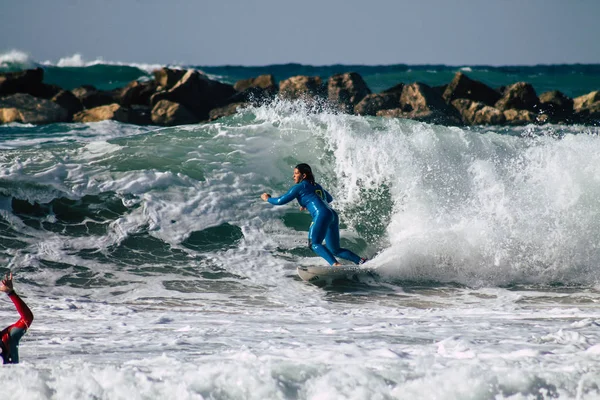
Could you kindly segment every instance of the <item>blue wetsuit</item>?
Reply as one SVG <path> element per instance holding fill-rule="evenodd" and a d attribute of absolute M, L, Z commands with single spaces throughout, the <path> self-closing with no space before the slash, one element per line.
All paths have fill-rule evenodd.
<path fill-rule="evenodd" d="M 361 262 L 361 258 L 357 255 L 349 250 L 340 247 L 339 222 L 338 214 L 328 204 L 333 200 L 332 196 L 317 183 L 313 184 L 305 180 L 290 188 L 286 194 L 276 198 L 272 197 L 268 199 L 269 203 L 275 205 L 283 205 L 297 198 L 299 205 L 308 210 L 313 220 L 308 232 L 309 246 L 317 255 L 322 257 L 331 265 L 337 262 L 336 257 L 346 259 L 358 264 Z M 322 244 L 325 239 L 326 247 Z"/>

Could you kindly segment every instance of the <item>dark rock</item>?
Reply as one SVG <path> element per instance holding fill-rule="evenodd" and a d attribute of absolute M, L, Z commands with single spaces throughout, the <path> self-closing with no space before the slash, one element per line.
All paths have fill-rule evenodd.
<path fill-rule="evenodd" d="M 5 123 L 18 122 L 36 124 L 45 124 L 61 122 L 66 122 L 68 118 L 68 112 L 61 106 L 49 100 L 37 98 L 25 93 L 18 93 L 0 99 L 0 123 Z"/>
<path fill-rule="evenodd" d="M 42 68 L 38 68 L 16 72 L 0 73 L 0 97 L 17 93 L 26 93 L 38 98 L 49 99 L 58 93 L 62 89 L 56 85 L 52 85 L 43 83 L 44 71 Z"/>
<path fill-rule="evenodd" d="M 152 124 L 151 113 L 152 109 L 148 106 L 142 105 L 134 105 L 129 106 L 129 123 L 139 125 L 148 125 Z"/>
<path fill-rule="evenodd" d="M 37 68 L 16 72 L 12 72 L 0 73 L 0 97 L 20 93 L 32 94 L 37 91 L 41 90 L 40 87 L 42 84 L 44 74 L 44 70 L 41 68 Z"/>
<path fill-rule="evenodd" d="M 389 109 L 395 109 L 400 107 L 400 98 L 401 92 L 393 92 L 389 93 L 384 92 L 377 94 L 370 94 L 363 98 L 354 108 L 354 113 L 358 115 L 365 115 L 376 116 L 378 111 Z"/>
<path fill-rule="evenodd" d="M 113 104 L 96 107 L 89 109 L 87 109 L 75 114 L 73 117 L 73 122 L 80 122 L 84 123 L 95 122 L 106 120 L 113 120 L 126 123 L 130 123 L 129 109 L 126 108 L 114 102 Z"/>
<path fill-rule="evenodd" d="M 272 100 L 278 91 L 278 87 L 274 79 L 273 75 L 269 74 L 261 75 L 255 78 L 251 78 L 237 81 L 233 88 L 238 92 L 228 99 L 226 103 L 228 104 L 249 102 L 255 105 L 260 105 Z"/>
<path fill-rule="evenodd" d="M 442 98 L 445 91 L 448 86 L 446 83 L 445 85 L 433 86 L 432 89 L 436 92 L 437 92 Z"/>
<path fill-rule="evenodd" d="M 291 100 L 300 99 L 310 100 L 319 97 L 323 97 L 325 93 L 325 89 L 321 78 L 317 76 L 312 77 L 306 76 L 294 76 L 280 82 L 279 87 L 279 93 L 282 98 Z"/>
<path fill-rule="evenodd" d="M 479 81 L 471 79 L 461 72 L 457 72 L 452 81 L 448 84 L 443 93 L 443 97 L 446 102 L 449 103 L 456 99 L 463 98 L 475 101 L 492 107 L 501 97 L 498 92 Z"/>
<path fill-rule="evenodd" d="M 600 91 L 594 91 L 584 95 L 580 96 L 574 99 L 574 110 L 579 111 L 582 109 L 587 108 L 591 106 L 595 103 L 600 102 Z"/>
<path fill-rule="evenodd" d="M 222 117 L 233 115 L 237 113 L 239 109 L 244 107 L 248 105 L 248 103 L 233 103 L 223 107 L 216 108 L 210 111 L 209 117 L 209 121 L 213 121 Z"/>
<path fill-rule="evenodd" d="M 256 77 L 237 81 L 234 86 L 234 89 L 239 92 L 245 91 L 251 88 L 259 88 L 264 90 L 273 95 L 277 93 L 278 89 L 277 85 L 274 78 L 272 74 L 266 74 Z"/>
<path fill-rule="evenodd" d="M 500 110 L 504 111 L 512 109 L 535 111 L 539 108 L 539 100 L 535 91 L 535 90 L 531 84 L 524 82 L 519 82 L 506 87 L 506 88 L 502 97 L 495 103 L 495 107 Z"/>
<path fill-rule="evenodd" d="M 464 123 L 468 125 L 499 125 L 505 123 L 506 118 L 503 112 L 495 108 L 480 102 L 473 101 L 468 99 L 461 98 L 452 101 L 452 105 L 458 110 Z"/>
<path fill-rule="evenodd" d="M 595 125 L 600 124 L 600 91 L 595 91 L 588 94 L 573 99 L 574 103 L 574 117 L 577 122 L 582 123 Z"/>
<path fill-rule="evenodd" d="M 118 96 L 114 92 L 106 91 L 97 91 L 89 94 L 80 98 L 80 100 L 86 109 L 96 108 L 101 106 L 110 105 L 118 102 Z"/>
<path fill-rule="evenodd" d="M 155 81 L 141 82 L 137 81 L 133 81 L 121 90 L 119 94 L 119 103 L 124 106 L 128 107 L 132 105 L 141 105 L 150 106 L 150 99 L 157 89 L 157 85 Z"/>
<path fill-rule="evenodd" d="M 254 105 L 261 105 L 266 103 L 273 99 L 273 94 L 269 91 L 261 88 L 255 87 L 251 87 L 235 94 L 229 98 L 226 102 L 227 104 L 240 103 L 250 103 Z"/>
<path fill-rule="evenodd" d="M 540 112 L 548 117 L 548 122 L 567 122 L 573 118 L 574 110 L 574 101 L 559 91 L 555 90 L 553 91 L 545 92 L 539 96 L 540 106 Z"/>
<path fill-rule="evenodd" d="M 45 84 L 43 83 L 34 87 L 29 91 L 24 93 L 32 94 L 32 96 L 45 99 L 50 99 L 59 93 L 62 89 L 57 85 L 49 84 Z"/>
<path fill-rule="evenodd" d="M 196 116 L 184 106 L 178 103 L 167 100 L 161 100 L 156 103 L 151 112 L 151 118 L 153 123 L 158 125 L 171 126 L 177 125 L 192 124 L 200 122 L 200 119 Z"/>
<path fill-rule="evenodd" d="M 154 78 L 157 86 L 158 86 L 163 90 L 169 90 L 186 74 L 187 70 L 176 69 L 172 69 L 164 67 L 158 70 L 153 71 Z"/>
<path fill-rule="evenodd" d="M 401 94 L 404 87 L 405 86 L 404 83 L 400 83 L 390 88 L 383 91 L 382 93 L 397 93 Z"/>
<path fill-rule="evenodd" d="M 422 83 L 413 83 L 404 86 L 400 99 L 400 107 L 396 109 L 379 111 L 376 115 L 381 116 L 403 118 L 413 119 L 425 122 L 449 125 L 461 124 L 461 119 L 457 110 L 445 103 L 439 93 L 429 86 Z"/>
<path fill-rule="evenodd" d="M 574 119 L 579 123 L 589 124 L 596 125 L 600 125 L 600 102 L 596 102 L 586 108 L 583 108 L 578 111 L 574 113 Z"/>
<path fill-rule="evenodd" d="M 461 121 L 459 117 L 455 117 L 449 116 L 438 111 L 424 111 L 417 110 L 409 111 L 405 111 L 401 109 L 391 109 L 389 110 L 382 110 L 377 112 L 377 116 L 392 118 L 410 119 L 428 123 L 446 125 L 460 125 Z"/>
<path fill-rule="evenodd" d="M 72 119 L 73 115 L 83 110 L 83 106 L 81 102 L 72 92 L 63 90 L 56 94 L 51 100 L 65 109 L 68 113 L 68 118 Z"/>
<path fill-rule="evenodd" d="M 358 104 L 364 97 L 371 93 L 363 79 L 358 73 L 352 72 L 334 75 L 329 78 L 327 88 L 329 101 L 338 107 L 342 112 L 351 113 L 354 111 L 354 106 Z"/>
<path fill-rule="evenodd" d="M 94 86 L 89 85 L 85 85 L 74 89 L 73 88 L 72 92 L 81 102 L 85 109 L 90 109 L 106 105 L 110 105 L 119 102 L 119 95 L 113 91 L 105 91 L 96 89 Z"/>
<path fill-rule="evenodd" d="M 449 112 L 450 108 L 438 94 L 438 93 L 429 86 L 422 83 L 413 83 L 404 86 L 400 100 L 403 109 L 407 110 L 407 106 L 409 107 L 408 111 L 416 110 L 425 111 L 435 109 L 440 111 Z"/>
<path fill-rule="evenodd" d="M 83 85 L 81 86 L 76 88 L 70 91 L 78 98 L 79 98 L 85 95 L 89 92 L 94 92 L 98 90 L 94 86 L 90 85 Z"/>
<path fill-rule="evenodd" d="M 537 122 L 537 114 L 531 111 L 527 110 L 510 109 L 508 110 L 504 110 L 503 113 L 506 119 L 506 124 L 513 125 L 525 125 Z"/>
<path fill-rule="evenodd" d="M 230 85 L 211 80 L 205 76 L 194 70 L 189 70 L 176 85 L 171 88 L 170 90 L 156 93 L 151 97 L 151 103 L 154 107 L 160 100 L 168 100 L 182 105 L 196 116 L 199 120 L 207 120 L 211 109 L 220 107 L 227 104 L 228 99 L 236 93 L 235 89 Z"/>

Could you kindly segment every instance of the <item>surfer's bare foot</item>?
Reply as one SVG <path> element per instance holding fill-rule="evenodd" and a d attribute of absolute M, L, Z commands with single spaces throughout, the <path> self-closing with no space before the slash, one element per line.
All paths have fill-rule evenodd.
<path fill-rule="evenodd" d="M 337 267 L 342 266 L 342 264 L 338 262 L 335 263 L 331 266 Z"/>

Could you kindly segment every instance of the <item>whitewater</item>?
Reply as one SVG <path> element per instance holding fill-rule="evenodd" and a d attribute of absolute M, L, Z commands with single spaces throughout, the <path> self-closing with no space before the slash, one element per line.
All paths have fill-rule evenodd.
<path fill-rule="evenodd" d="M 0 367 L 5 394 L 26 399 L 592 399 L 600 399 L 600 218 L 600 128 L 587 126 L 448 127 L 407 120 L 345 115 L 299 102 L 277 101 L 210 123 L 173 127 L 135 126 L 112 121 L 39 126 L 14 124 L 0 126 L 0 273 L 14 272 L 15 286 L 36 316 L 20 347 L 21 364 Z M 318 286 L 301 281 L 296 274 L 297 265 L 325 265 L 306 245 L 310 217 L 293 204 L 276 208 L 260 200 L 260 193 L 283 194 L 291 185 L 294 164 L 309 162 L 319 182 L 332 194 L 342 222 L 342 246 L 369 258 L 379 276 Z M 51 69 L 85 73 L 100 67 L 129 76 L 144 74 L 140 68 L 88 63 L 74 57 Z M 6 327 L 18 318 L 10 300 L 0 297 L 0 320 Z M 11 62 L 31 62 L 10 54 Z"/>

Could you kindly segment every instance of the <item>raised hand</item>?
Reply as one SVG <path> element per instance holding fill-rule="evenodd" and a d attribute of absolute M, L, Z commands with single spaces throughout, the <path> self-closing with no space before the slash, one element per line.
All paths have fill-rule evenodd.
<path fill-rule="evenodd" d="M 12 272 L 6 274 L 4 279 L 1 281 L 0 286 L 0 291 L 2 292 L 9 293 L 13 291 L 13 284 L 12 279 L 13 281 L 13 276 Z"/>

